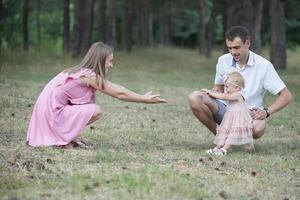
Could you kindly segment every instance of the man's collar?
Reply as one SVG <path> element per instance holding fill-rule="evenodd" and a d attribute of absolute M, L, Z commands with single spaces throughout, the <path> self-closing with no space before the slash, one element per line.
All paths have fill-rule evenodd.
<path fill-rule="evenodd" d="M 245 66 L 253 66 L 254 64 L 254 57 L 253 52 L 249 50 L 249 55 L 248 60 Z M 236 67 L 236 62 L 232 56 L 232 58 L 230 64 L 230 66 L 235 67 Z"/>

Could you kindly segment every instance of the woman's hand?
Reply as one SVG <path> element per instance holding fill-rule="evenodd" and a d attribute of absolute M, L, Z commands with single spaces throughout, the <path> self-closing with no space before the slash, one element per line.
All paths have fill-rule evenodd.
<path fill-rule="evenodd" d="M 152 91 L 148 92 L 142 96 L 146 99 L 146 103 L 152 104 L 159 103 L 164 103 L 168 102 L 164 99 L 160 98 L 160 94 L 152 94 Z"/>

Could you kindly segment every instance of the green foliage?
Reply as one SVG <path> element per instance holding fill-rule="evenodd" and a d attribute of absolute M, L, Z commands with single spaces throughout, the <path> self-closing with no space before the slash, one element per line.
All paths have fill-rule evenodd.
<path fill-rule="evenodd" d="M 3 6 L 1 16 L 3 17 L 0 22 L 0 29 L 1 27 L 0 36 L 0 48 L 9 48 L 7 47 L 14 48 L 20 46 L 22 41 L 22 5 L 19 0 L 6 0 L 4 1 L 3 2 Z"/>
<path fill-rule="evenodd" d="M 184 5 L 179 1 L 170 1 L 170 8 L 165 9 L 162 2 L 157 0 L 149 1 L 149 8 L 153 18 L 153 33 L 154 44 L 159 44 L 161 41 L 162 29 L 160 23 L 165 13 L 170 12 L 172 21 L 172 31 L 171 36 L 172 40 L 172 44 L 191 47 L 197 45 L 199 26 L 199 6 L 197 1 L 186 1 Z M 63 27 L 63 1 L 59 0 L 41 0 L 40 18 L 41 24 L 41 48 L 54 51 L 61 51 L 62 47 Z M 17 0 L 2 0 L 3 5 L 0 22 L 0 48 L 18 48 L 22 47 L 22 23 L 23 1 Z M 286 21 L 287 39 L 288 47 L 293 48 L 300 45 L 300 40 L 298 34 L 300 30 L 300 15 L 299 13 L 300 5 L 299 1 L 286 0 Z M 37 45 L 36 14 L 36 1 L 29 1 L 29 33 L 30 47 L 34 49 Z M 223 44 L 223 19 L 222 14 L 225 5 L 223 1 L 217 1 L 216 7 L 217 12 L 215 29 L 214 44 Z M 115 6 L 117 33 L 117 47 L 122 46 L 122 36 L 123 0 L 115 0 Z M 265 45 L 269 44 L 270 39 L 269 30 L 269 1 L 264 1 L 264 12 L 262 28 L 262 43 Z M 92 42 L 98 41 L 98 26 L 99 1 L 94 1 L 94 23 L 92 37 Z M 206 24 L 209 21 L 211 12 L 212 0 L 205 0 L 206 12 Z M 136 45 L 138 36 L 137 23 L 134 19 L 132 38 L 134 44 Z M 74 16 L 74 2 L 70 0 L 70 11 L 71 29 L 73 28 Z M 105 23 L 108 24 L 108 16 Z"/>
<path fill-rule="evenodd" d="M 299 1 L 287 0 L 286 3 L 286 24 L 287 38 L 288 46 L 291 48 L 293 48 L 300 44 L 300 38 L 298 32 L 299 34 L 300 28 L 300 12 L 299 14 L 300 5 Z"/>
<path fill-rule="evenodd" d="M 197 45 L 196 39 L 197 39 L 198 32 L 199 28 L 199 15 L 198 11 L 194 10 L 192 11 L 188 9 L 174 9 L 172 13 L 172 35 L 176 44 L 183 46 L 192 46 Z"/>

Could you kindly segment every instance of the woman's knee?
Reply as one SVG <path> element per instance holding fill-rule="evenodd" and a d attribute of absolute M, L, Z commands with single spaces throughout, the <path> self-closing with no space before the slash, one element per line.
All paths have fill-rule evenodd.
<path fill-rule="evenodd" d="M 103 112 L 100 106 L 96 105 L 95 112 L 94 110 L 93 118 L 99 119 L 101 115 Z"/>

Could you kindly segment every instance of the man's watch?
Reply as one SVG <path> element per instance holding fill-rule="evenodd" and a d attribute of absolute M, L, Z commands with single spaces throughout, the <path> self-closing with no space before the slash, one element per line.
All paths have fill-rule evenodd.
<path fill-rule="evenodd" d="M 267 119 L 270 115 L 269 109 L 266 107 L 263 108 L 267 115 L 266 116 Z"/>

